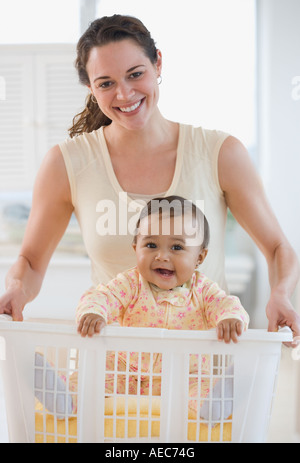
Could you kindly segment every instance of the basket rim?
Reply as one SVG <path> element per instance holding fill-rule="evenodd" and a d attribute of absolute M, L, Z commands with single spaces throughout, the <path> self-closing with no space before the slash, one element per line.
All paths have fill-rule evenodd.
<path fill-rule="evenodd" d="M 104 328 L 101 333 L 93 337 L 115 337 L 132 338 L 175 339 L 196 340 L 194 339 L 217 341 L 216 329 L 204 330 L 169 330 L 165 328 L 123 327 L 115 325 L 109 325 Z M 0 314 L 0 334 L 9 331 L 21 331 L 51 333 L 71 335 L 79 336 L 75 321 L 59 319 L 28 319 L 22 322 L 14 322 L 10 316 Z M 239 337 L 239 342 L 248 341 L 253 341 L 276 342 L 280 343 L 285 342 L 291 342 L 293 339 L 292 331 L 287 327 L 283 327 L 276 332 L 268 332 L 267 329 L 249 329 Z"/>

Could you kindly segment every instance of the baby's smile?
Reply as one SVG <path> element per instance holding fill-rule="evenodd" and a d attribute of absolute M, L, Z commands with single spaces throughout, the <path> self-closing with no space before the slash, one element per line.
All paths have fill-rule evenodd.
<path fill-rule="evenodd" d="M 165 268 L 156 268 L 155 271 L 157 273 L 163 277 L 170 277 L 174 275 L 175 273 L 175 271 L 174 270 L 170 270 Z"/>

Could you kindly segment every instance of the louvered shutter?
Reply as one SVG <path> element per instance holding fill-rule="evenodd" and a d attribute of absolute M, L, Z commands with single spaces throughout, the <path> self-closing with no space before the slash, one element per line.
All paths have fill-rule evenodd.
<path fill-rule="evenodd" d="M 0 190 L 6 190 L 27 188 L 32 184 L 35 164 L 34 127 L 33 94 L 33 62 L 32 57 L 12 54 L 12 55 L 0 55 L 0 75 L 5 82 L 5 99 L 0 101 Z"/>
<path fill-rule="evenodd" d="M 37 134 L 38 138 L 37 142 L 38 160 L 53 146 L 68 137 L 68 130 L 72 123 L 73 117 L 83 109 L 87 92 L 86 88 L 79 84 L 78 77 L 73 64 L 75 58 L 75 54 L 67 53 L 69 54 L 50 54 L 36 57 L 36 74 L 37 78 L 36 82 L 37 100 Z"/>
<path fill-rule="evenodd" d="M 68 129 L 72 123 L 73 116 L 83 109 L 87 90 L 78 83 L 78 78 L 74 68 L 75 52 L 75 45 L 22 45 L 0 47 L 0 75 L 5 80 L 6 88 L 5 100 L 0 99 L 0 190 L 20 190 L 31 189 L 40 163 L 44 155 L 51 147 L 68 137 Z"/>

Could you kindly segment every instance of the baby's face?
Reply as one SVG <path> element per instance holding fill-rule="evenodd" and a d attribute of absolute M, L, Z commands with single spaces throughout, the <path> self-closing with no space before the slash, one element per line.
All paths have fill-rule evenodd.
<path fill-rule="evenodd" d="M 207 250 L 203 249 L 201 245 L 203 240 L 196 241 L 192 218 L 184 217 L 184 224 L 182 216 L 170 217 L 161 216 L 157 214 L 154 214 L 141 220 L 136 244 L 134 248 L 136 252 L 138 270 L 147 281 L 154 284 L 162 289 L 168 290 L 181 285 L 188 281 L 191 277 L 197 265 L 201 263 L 206 256 Z"/>

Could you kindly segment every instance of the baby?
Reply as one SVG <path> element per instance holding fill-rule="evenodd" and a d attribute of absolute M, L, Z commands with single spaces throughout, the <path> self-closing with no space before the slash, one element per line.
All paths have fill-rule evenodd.
<path fill-rule="evenodd" d="M 238 338 L 248 326 L 249 318 L 237 297 L 227 295 L 216 283 L 210 280 L 197 268 L 205 259 L 208 251 L 209 227 L 205 216 L 193 203 L 175 195 L 165 198 L 157 198 L 150 201 L 141 212 L 133 242 L 137 263 L 136 267 L 119 274 L 107 284 L 88 291 L 83 295 L 78 306 L 76 316 L 78 331 L 82 336 L 92 336 L 100 331 L 105 325 L 117 322 L 122 326 L 151 327 L 191 330 L 206 330 L 216 327 L 218 340 L 238 342 Z M 134 394 L 148 395 L 151 386 L 153 395 L 161 396 L 161 381 L 159 375 L 162 370 L 162 354 L 157 354 L 151 366 L 150 354 L 143 353 L 140 367 L 143 374 L 139 385 L 136 373 L 139 367 L 138 353 L 130 353 L 130 365 L 125 352 L 118 352 L 118 371 L 124 371 L 128 368 L 131 373 L 126 386 L 126 378 L 122 375 L 118 375 L 116 392 L 113 374 L 105 374 L 105 393 Z M 217 420 L 222 416 L 227 417 L 232 414 L 232 401 L 225 401 L 223 411 L 221 401 L 214 400 L 212 408 L 204 398 L 209 396 L 211 386 L 214 399 L 221 396 L 221 382 L 215 379 L 210 383 L 209 374 L 211 370 L 209 356 L 203 355 L 201 359 L 201 393 L 200 418 Z M 198 353 L 189 356 L 189 411 L 192 416 L 197 416 L 198 374 Z M 233 377 L 225 380 L 225 398 L 233 397 Z M 107 371 L 113 371 L 115 363 L 115 352 L 108 352 L 106 359 Z M 154 375 L 150 386 L 147 373 L 152 369 Z M 227 374 L 233 374 L 233 365 L 229 365 Z"/>
<path fill-rule="evenodd" d="M 208 251 L 209 227 L 206 219 L 202 211 L 189 201 L 177 196 L 171 196 L 166 198 L 157 198 L 150 201 L 141 212 L 133 242 L 137 263 L 135 267 L 120 274 L 106 285 L 101 284 L 95 289 L 87 291 L 81 299 L 77 309 L 76 318 L 78 325 L 78 332 L 83 336 L 92 336 L 100 331 L 107 324 L 118 322 L 123 326 L 150 327 L 191 330 L 205 330 L 216 327 L 218 339 L 227 342 L 237 342 L 239 337 L 248 326 L 249 318 L 237 297 L 227 295 L 226 293 L 199 271 L 198 267 L 205 259 Z"/>
<path fill-rule="evenodd" d="M 96 288 L 88 290 L 81 298 L 76 312 L 78 331 L 82 336 L 92 336 L 100 331 L 105 325 L 118 322 L 121 326 L 142 327 L 152 327 L 182 330 L 204 330 L 216 328 L 218 340 L 238 342 L 238 338 L 248 326 L 249 318 L 237 297 L 227 295 L 216 283 L 208 279 L 198 268 L 207 257 L 209 238 L 209 226 L 203 213 L 193 203 L 177 196 L 153 199 L 142 209 L 133 242 L 137 262 L 137 266 L 119 274 L 106 285 L 100 284 Z M 140 360 L 137 353 L 131 352 L 128 366 L 126 352 L 117 352 L 118 371 L 131 371 L 127 386 L 125 375 L 117 374 L 117 386 L 113 374 L 105 373 L 105 394 L 135 394 L 148 395 L 151 386 L 153 395 L 161 396 L 161 388 L 162 354 L 155 354 L 152 365 L 150 353 L 143 353 Z M 198 354 L 192 354 L 190 358 L 189 372 L 192 375 L 189 382 L 189 409 L 194 415 L 198 413 L 196 399 L 198 392 Z M 201 399 L 207 397 L 210 387 L 213 386 L 213 397 L 221 397 L 220 384 L 213 379 L 212 385 L 209 380 L 210 359 L 204 354 L 201 359 Z M 217 420 L 220 416 L 221 402 L 215 401 L 210 413 L 208 407 L 208 401 L 203 401 L 200 410 L 200 418 Z M 106 371 L 115 371 L 115 352 L 108 352 L 106 358 Z M 232 379 L 225 382 L 226 398 L 232 397 Z M 68 404 L 68 413 L 75 413 L 77 409 L 76 399 L 72 400 L 72 404 Z M 69 380 L 73 391 L 77 389 L 77 374 Z M 65 403 L 58 405 L 60 397 L 56 397 L 56 409 L 65 413 Z M 227 410 L 222 411 L 228 417 L 232 411 L 232 403 L 228 402 Z M 54 408 L 52 395 L 45 408 Z M 138 382 L 136 373 L 140 367 L 143 374 Z M 149 370 L 155 373 L 149 385 Z M 61 386 L 56 390 L 62 390 Z"/>

